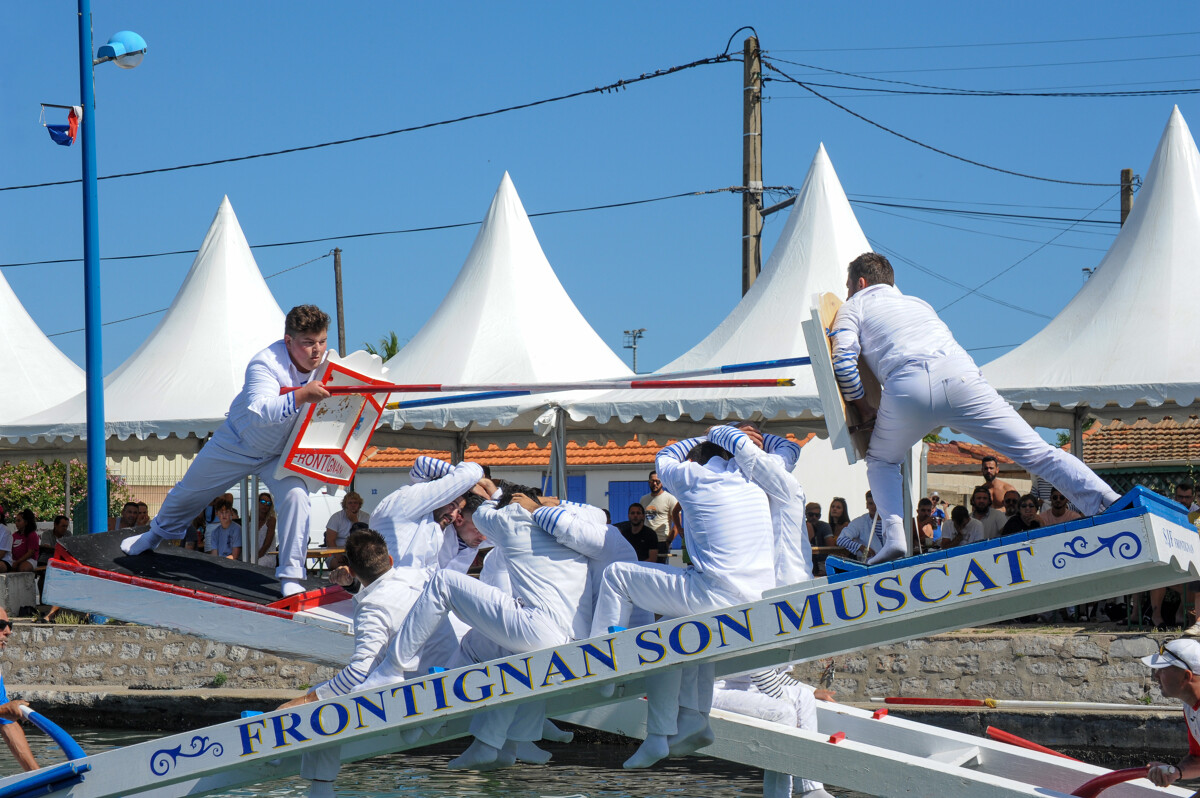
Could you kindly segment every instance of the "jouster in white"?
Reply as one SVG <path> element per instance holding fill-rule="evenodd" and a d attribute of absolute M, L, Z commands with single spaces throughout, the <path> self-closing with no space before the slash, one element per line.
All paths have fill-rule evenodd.
<path fill-rule="evenodd" d="M 761 489 L 747 481 L 735 464 L 700 448 L 695 459 L 688 459 L 694 449 L 709 441 L 695 437 L 664 448 L 656 458 L 656 470 L 665 488 L 680 501 L 687 523 L 688 548 L 693 564 L 684 570 L 655 563 L 614 563 L 605 570 L 592 627 L 592 637 L 606 634 L 611 626 L 628 627 L 634 605 L 671 619 L 761 598 L 762 590 L 775 584 L 773 561 L 774 538 L 767 498 Z M 712 702 L 713 669 L 711 665 L 653 673 L 647 677 L 647 739 L 624 766 L 628 768 L 646 767 L 668 755 L 682 755 L 703 746 L 712 737 L 706 718 Z"/>
<path fill-rule="evenodd" d="M 866 458 L 868 477 L 883 523 L 883 542 L 868 563 L 885 562 L 904 556 L 906 549 L 902 510 L 901 464 L 913 445 L 931 430 L 947 425 L 996 449 L 1030 472 L 1041 476 L 1060 489 L 1084 514 L 1094 515 L 1119 497 L 1078 459 L 1048 444 L 987 384 L 976 365 L 927 303 L 896 290 L 891 266 L 885 257 L 868 252 L 851 262 L 847 283 L 849 298 L 837 312 L 832 329 L 834 370 L 843 396 L 874 422 Z M 877 415 L 866 401 L 857 368 L 860 353 L 884 388 Z"/>
<path fill-rule="evenodd" d="M 882 530 L 882 519 L 869 513 L 864 513 L 851 521 L 838 536 L 836 544 L 857 556 L 869 548 L 873 550 L 877 549 L 881 540 Z"/>
<path fill-rule="evenodd" d="M 232 402 L 226 421 L 220 426 L 181 479 L 169 493 L 147 532 L 124 540 L 121 549 L 132 556 L 152 549 L 165 539 L 183 539 L 188 525 L 216 496 L 245 476 L 256 475 L 265 482 L 275 500 L 279 557 L 276 573 L 285 596 L 304 591 L 299 581 L 306 577 L 305 563 L 308 541 L 310 507 L 307 486 L 298 476 L 276 477 L 275 470 L 301 406 L 308 401 L 319 401 L 329 395 L 319 383 L 307 384 L 326 355 L 328 316 L 314 306 L 300 306 L 288 312 L 285 337 L 255 355 L 248 364 L 243 389 Z M 280 394 L 281 387 L 302 386 L 298 390 Z"/>
<path fill-rule="evenodd" d="M 768 499 L 774 532 L 774 566 L 776 586 L 797 584 L 812 578 L 812 553 L 807 531 L 805 512 L 806 494 L 792 473 L 800 453 L 800 447 L 786 438 L 770 434 L 763 434 L 761 448 L 742 430 L 735 426 L 718 426 L 709 431 L 707 438 L 733 454 L 738 467 L 748 480 L 763 490 Z"/>
<path fill-rule="evenodd" d="M 483 476 L 483 468 L 476 463 L 464 462 L 452 466 L 434 458 L 419 456 L 412 470 L 413 483 L 402 487 L 385 497 L 375 509 L 372 518 L 372 527 L 382 535 L 396 566 L 429 569 L 439 566 L 440 552 L 454 534 L 453 526 L 442 527 L 432 513 L 469 491 Z M 457 552 L 457 546 L 453 546 L 452 558 Z"/>

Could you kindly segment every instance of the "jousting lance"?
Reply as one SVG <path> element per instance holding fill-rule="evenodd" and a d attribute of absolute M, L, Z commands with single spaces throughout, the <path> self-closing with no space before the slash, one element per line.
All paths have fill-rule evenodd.
<path fill-rule="evenodd" d="M 628 389 L 640 390 L 671 389 L 794 387 L 794 380 L 790 378 L 768 379 L 723 379 L 699 380 L 691 378 L 806 365 L 812 363 L 807 356 L 775 360 L 751 362 L 652 375 L 655 379 L 612 379 L 572 382 L 515 384 L 511 383 L 441 384 L 391 384 L 324 386 L 333 395 L 376 393 L 457 393 L 457 396 L 395 402 L 384 405 L 388 409 L 401 409 L 522 396 L 554 391 Z M 298 390 L 294 387 L 283 387 L 280 394 Z"/>

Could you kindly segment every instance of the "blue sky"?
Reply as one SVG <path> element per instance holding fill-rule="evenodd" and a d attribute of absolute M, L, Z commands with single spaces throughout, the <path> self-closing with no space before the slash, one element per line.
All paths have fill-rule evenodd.
<path fill-rule="evenodd" d="M 985 90 L 1113 91 L 1200 88 L 1200 7 L 1193 3 L 818 4 L 810 3 L 397 3 L 235 2 L 175 3 L 95 0 L 95 44 L 124 27 L 141 32 L 151 49 L 139 69 L 96 68 L 99 173 L 103 175 L 251 154 L 406 127 L 573 92 L 720 53 L 737 27 L 752 24 L 779 68 L 813 83 L 865 86 L 865 80 L 814 71 L 813 66 L 893 81 Z M 628 88 L 420 132 L 246 162 L 100 182 L 101 255 L 111 256 L 197 248 L 223 195 L 229 196 L 251 245 L 479 220 L 506 169 L 530 213 L 731 186 L 741 183 L 741 63 L 699 67 Z M 562 283 L 596 331 L 620 354 L 623 329 L 647 327 L 639 352 L 640 370 L 657 368 L 694 345 L 724 318 L 740 297 L 740 200 L 723 194 L 533 220 L 535 230 Z M 860 224 L 877 249 L 894 254 L 899 286 L 930 301 L 981 364 L 1028 338 L 1066 304 L 1111 242 L 1115 227 L 1032 220 L 1004 220 L 855 205 Z M 1174 103 L 1194 125 L 1200 104 L 1193 95 L 1126 98 L 1035 98 L 890 95 L 830 88 L 825 93 L 865 116 L 930 145 L 998 167 L 1057 179 L 1114 184 L 1123 166 L 1144 172 Z M 798 186 L 819 143 L 824 142 L 850 199 L 1044 216 L 1117 220 L 1116 188 L 1063 185 L 1014 177 L 951 160 L 880 131 L 790 84 L 772 82 L 764 106 L 764 182 Z M 79 177 L 79 148 L 54 147 L 38 121 L 38 102 L 77 102 L 75 2 L 4 3 L 0 21 L 39 48 L 5 48 L 0 96 L 0 187 Z M 451 284 L 477 230 L 470 228 L 342 241 L 349 348 L 394 331 L 404 340 L 416 332 Z M 81 256 L 80 189 L 73 185 L 0 192 L 0 264 Z M 189 254 L 103 263 L 103 317 L 112 321 L 168 306 L 192 260 Z M 4 274 L 41 329 L 50 334 L 82 326 L 82 265 L 5 267 Z M 327 258 L 268 280 L 281 308 L 312 301 L 333 310 L 332 260 Z M 154 328 L 158 315 L 105 327 L 105 372 L 118 366 Z M 255 249 L 261 272 L 271 274 L 324 254 L 335 243 Z M 53 337 L 67 355 L 82 363 L 83 335 Z M 1020 310 L 964 294 L 953 282 L 975 286 L 996 276 L 983 292 Z M 784 219 L 778 213 L 764 231 L 764 262 Z"/>

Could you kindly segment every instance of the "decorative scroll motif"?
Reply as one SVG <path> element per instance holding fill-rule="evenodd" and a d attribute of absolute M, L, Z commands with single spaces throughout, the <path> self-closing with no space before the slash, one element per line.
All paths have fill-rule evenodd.
<path fill-rule="evenodd" d="M 183 753 L 183 745 L 168 749 L 162 749 L 155 752 L 151 758 L 151 772 L 157 776 L 164 776 L 177 762 L 178 758 L 193 758 L 201 756 L 211 751 L 216 758 L 223 754 L 223 746 L 218 742 L 209 743 L 209 738 L 202 736 L 194 736 L 190 742 L 191 753 Z"/>
<path fill-rule="evenodd" d="M 1142 550 L 1141 540 L 1135 533 L 1124 531 L 1111 536 L 1098 538 L 1096 548 L 1089 550 L 1091 543 L 1084 536 L 1077 536 L 1064 544 L 1068 551 L 1059 552 L 1051 559 L 1055 569 L 1065 568 L 1067 558 L 1084 559 L 1107 550 L 1114 558 L 1119 557 L 1126 560 L 1132 560 L 1138 557 Z"/>

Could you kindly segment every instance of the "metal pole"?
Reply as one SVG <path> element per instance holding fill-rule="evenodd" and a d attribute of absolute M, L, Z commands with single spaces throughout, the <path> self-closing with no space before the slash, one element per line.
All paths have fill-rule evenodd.
<path fill-rule="evenodd" d="M 761 270 L 761 234 L 763 223 L 760 211 L 762 198 L 762 80 L 759 44 L 757 37 L 749 37 L 744 41 L 743 173 L 742 294 L 747 293 Z"/>
<path fill-rule="evenodd" d="M 343 304 L 341 261 L 341 248 L 333 249 L 334 257 L 335 287 L 336 293 L 336 305 L 338 340 L 338 351 L 341 356 L 346 356 L 346 345 Z"/>
<path fill-rule="evenodd" d="M 1121 205 L 1120 222 L 1122 227 L 1132 209 L 1133 201 L 1133 182 L 1134 178 L 1132 169 L 1122 169 L 1120 174 L 1121 190 Z"/>
<path fill-rule="evenodd" d="M 83 217 L 84 239 L 85 343 L 88 531 L 94 533 L 107 531 L 108 506 L 101 323 L 101 298 L 97 178 L 94 130 L 95 103 L 94 99 L 91 15 L 91 0 L 78 0 L 80 91 L 83 114 L 80 124 L 82 156 Z"/>

